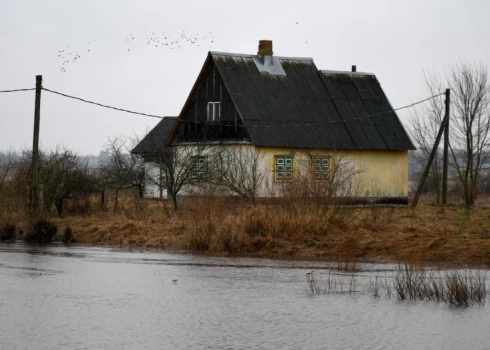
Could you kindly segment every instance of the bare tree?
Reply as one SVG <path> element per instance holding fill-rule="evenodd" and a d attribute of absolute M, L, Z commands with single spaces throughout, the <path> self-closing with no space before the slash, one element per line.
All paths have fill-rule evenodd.
<path fill-rule="evenodd" d="M 204 154 L 205 146 L 205 142 L 164 148 L 160 147 L 155 147 L 155 152 L 147 160 L 151 162 L 159 171 L 155 174 L 146 174 L 148 181 L 158 184 L 165 189 L 172 200 L 174 210 L 178 210 L 178 205 L 177 196 L 185 186 L 189 192 L 192 186 L 200 187 L 198 186 L 208 180 L 208 174 L 209 158 Z"/>
<path fill-rule="evenodd" d="M 0 186 L 4 185 L 7 181 L 11 178 L 14 171 L 16 162 L 18 157 L 16 153 L 12 152 L 8 152 L 6 153 L 0 152 Z"/>
<path fill-rule="evenodd" d="M 455 175 L 463 187 L 466 206 L 472 206 L 477 196 L 477 186 L 482 171 L 489 160 L 490 102 L 490 85 L 487 68 L 483 63 L 473 64 L 461 62 L 450 67 L 447 72 L 446 77 L 442 78 L 434 72 L 424 74 L 426 90 L 430 95 L 436 95 L 442 93 L 446 87 L 451 87 L 450 137 L 449 144 L 451 156 L 451 165 L 455 171 Z M 412 121 L 411 135 L 418 147 L 421 155 L 419 159 L 425 163 L 433 146 L 436 135 L 442 121 L 444 113 L 444 101 L 440 98 L 435 98 L 412 115 Z M 439 154 L 435 159 L 431 169 L 434 182 L 437 189 L 437 203 L 439 199 L 441 172 L 441 160 Z"/>
<path fill-rule="evenodd" d="M 94 185 L 93 180 L 90 174 L 87 162 L 82 161 L 76 154 L 69 150 L 51 152 L 46 155 L 42 168 L 41 176 L 44 186 L 44 203 L 45 208 L 49 208 L 53 203 L 59 216 L 63 216 L 64 204 L 66 199 L 82 198 L 89 195 L 94 192 Z"/>
<path fill-rule="evenodd" d="M 464 190 L 465 202 L 468 207 L 473 205 L 477 196 L 477 186 L 483 167 L 487 164 L 490 153 L 489 152 L 490 111 L 489 107 L 490 87 L 487 68 L 483 63 L 475 64 L 459 63 L 451 67 L 448 80 L 453 93 L 451 101 L 451 132 L 450 149 L 454 165 Z"/>
<path fill-rule="evenodd" d="M 39 173 L 40 180 L 43 187 L 42 195 L 43 211 L 44 216 L 49 215 L 53 205 L 54 205 L 60 218 L 63 214 L 64 208 L 64 204 L 67 199 L 78 199 L 83 198 L 95 192 L 95 180 L 90 170 L 87 162 L 83 160 L 76 154 L 72 151 L 58 147 L 54 150 L 40 152 Z M 30 168 L 32 153 L 31 151 L 25 151 L 18 163 L 16 174 L 17 178 L 23 177 L 30 180 Z"/>
<path fill-rule="evenodd" d="M 114 189 L 115 193 L 115 200 L 114 211 L 118 211 L 118 202 L 119 194 L 122 189 L 138 188 L 140 197 L 143 197 L 144 182 L 145 178 L 144 173 L 144 167 L 142 159 L 139 157 L 130 153 L 130 149 L 127 140 L 121 137 L 117 137 L 109 140 L 106 146 L 107 160 L 106 158 L 100 167 L 100 176 L 105 184 Z"/>
<path fill-rule="evenodd" d="M 216 147 L 212 152 L 210 172 L 211 174 L 211 182 L 233 194 L 238 195 L 251 200 L 255 204 L 258 193 L 264 181 L 265 176 L 265 172 L 261 164 L 263 157 L 255 148 L 251 147 L 229 146 Z"/>
<path fill-rule="evenodd" d="M 19 154 L 12 152 L 5 152 L 7 153 L 0 152 L 0 225 L 11 222 L 14 212 L 20 208 L 24 204 L 24 198 L 26 183 L 27 182 L 17 181 L 17 174 Z"/>

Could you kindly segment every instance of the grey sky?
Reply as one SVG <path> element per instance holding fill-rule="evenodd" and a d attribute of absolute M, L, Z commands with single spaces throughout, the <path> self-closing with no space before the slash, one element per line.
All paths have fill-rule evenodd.
<path fill-rule="evenodd" d="M 433 67 L 440 70 L 459 60 L 490 62 L 490 47 L 488 43 L 490 2 L 482 0 L 368 1 L 263 1 L 199 0 L 175 1 L 125 0 L 2 0 L 0 4 L 0 90 L 35 87 L 35 74 L 43 74 L 44 87 L 98 102 L 145 113 L 170 116 L 179 114 L 209 50 L 256 54 L 259 39 L 271 39 L 274 43 L 274 53 L 283 56 L 312 57 L 319 69 L 348 70 L 352 64 L 357 64 L 358 71 L 375 72 L 394 108 L 424 98 L 422 69 Z M 52 147 L 62 144 L 85 154 L 98 154 L 108 137 L 142 135 L 159 120 L 104 109 L 43 92 L 41 106 L 41 140 L 44 147 Z M 0 150 L 31 147 L 34 107 L 34 92 L 0 94 Z M 183 43 L 182 49 L 171 50 L 168 46 L 147 45 L 147 36 L 171 36 L 179 41 L 182 33 L 200 37 L 198 44 Z M 57 56 L 62 49 L 66 57 L 81 56 L 76 62 L 65 64 L 66 72 L 60 70 L 63 60 Z M 135 39 L 125 40 L 130 33 Z M 211 32 L 213 36 L 204 39 Z"/>

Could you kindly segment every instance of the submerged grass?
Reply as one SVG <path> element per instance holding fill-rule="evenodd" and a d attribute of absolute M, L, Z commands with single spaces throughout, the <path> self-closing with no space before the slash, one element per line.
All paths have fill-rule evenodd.
<path fill-rule="evenodd" d="M 427 272 L 425 268 L 412 264 L 399 264 L 392 275 L 377 276 L 361 283 L 355 274 L 349 275 L 329 272 L 325 280 L 322 284 L 313 277 L 313 272 L 307 273 L 308 290 L 313 294 L 343 294 L 368 293 L 377 298 L 383 296 L 390 298 L 394 295 L 400 300 L 423 300 L 441 302 L 457 307 L 468 307 L 476 304 L 484 305 L 487 297 L 486 275 L 480 271 L 471 270 L 435 271 Z"/>

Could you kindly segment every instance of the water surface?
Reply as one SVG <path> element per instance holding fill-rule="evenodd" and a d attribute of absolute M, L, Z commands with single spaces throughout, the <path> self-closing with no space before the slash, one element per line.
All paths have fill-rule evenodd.
<path fill-rule="evenodd" d="M 375 298 L 366 293 L 351 295 L 311 295 L 306 291 L 305 273 L 314 270 L 320 280 L 325 277 L 332 265 L 321 263 L 256 259 L 208 257 L 152 251 L 126 251 L 108 248 L 49 246 L 29 246 L 19 243 L 0 245 L 0 349 L 360 349 L 489 349 L 490 345 L 488 326 L 490 322 L 489 306 L 475 306 L 468 308 L 452 308 L 436 302 L 400 302 L 395 299 Z M 363 265 L 358 279 L 367 279 L 383 273 L 390 265 Z"/>

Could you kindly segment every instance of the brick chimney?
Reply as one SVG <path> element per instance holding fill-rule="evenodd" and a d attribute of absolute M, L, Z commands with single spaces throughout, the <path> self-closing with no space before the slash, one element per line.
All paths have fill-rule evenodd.
<path fill-rule="evenodd" d="M 273 44 L 272 40 L 260 40 L 259 43 L 258 49 L 258 53 L 256 53 L 260 56 L 272 56 L 273 54 Z"/>

